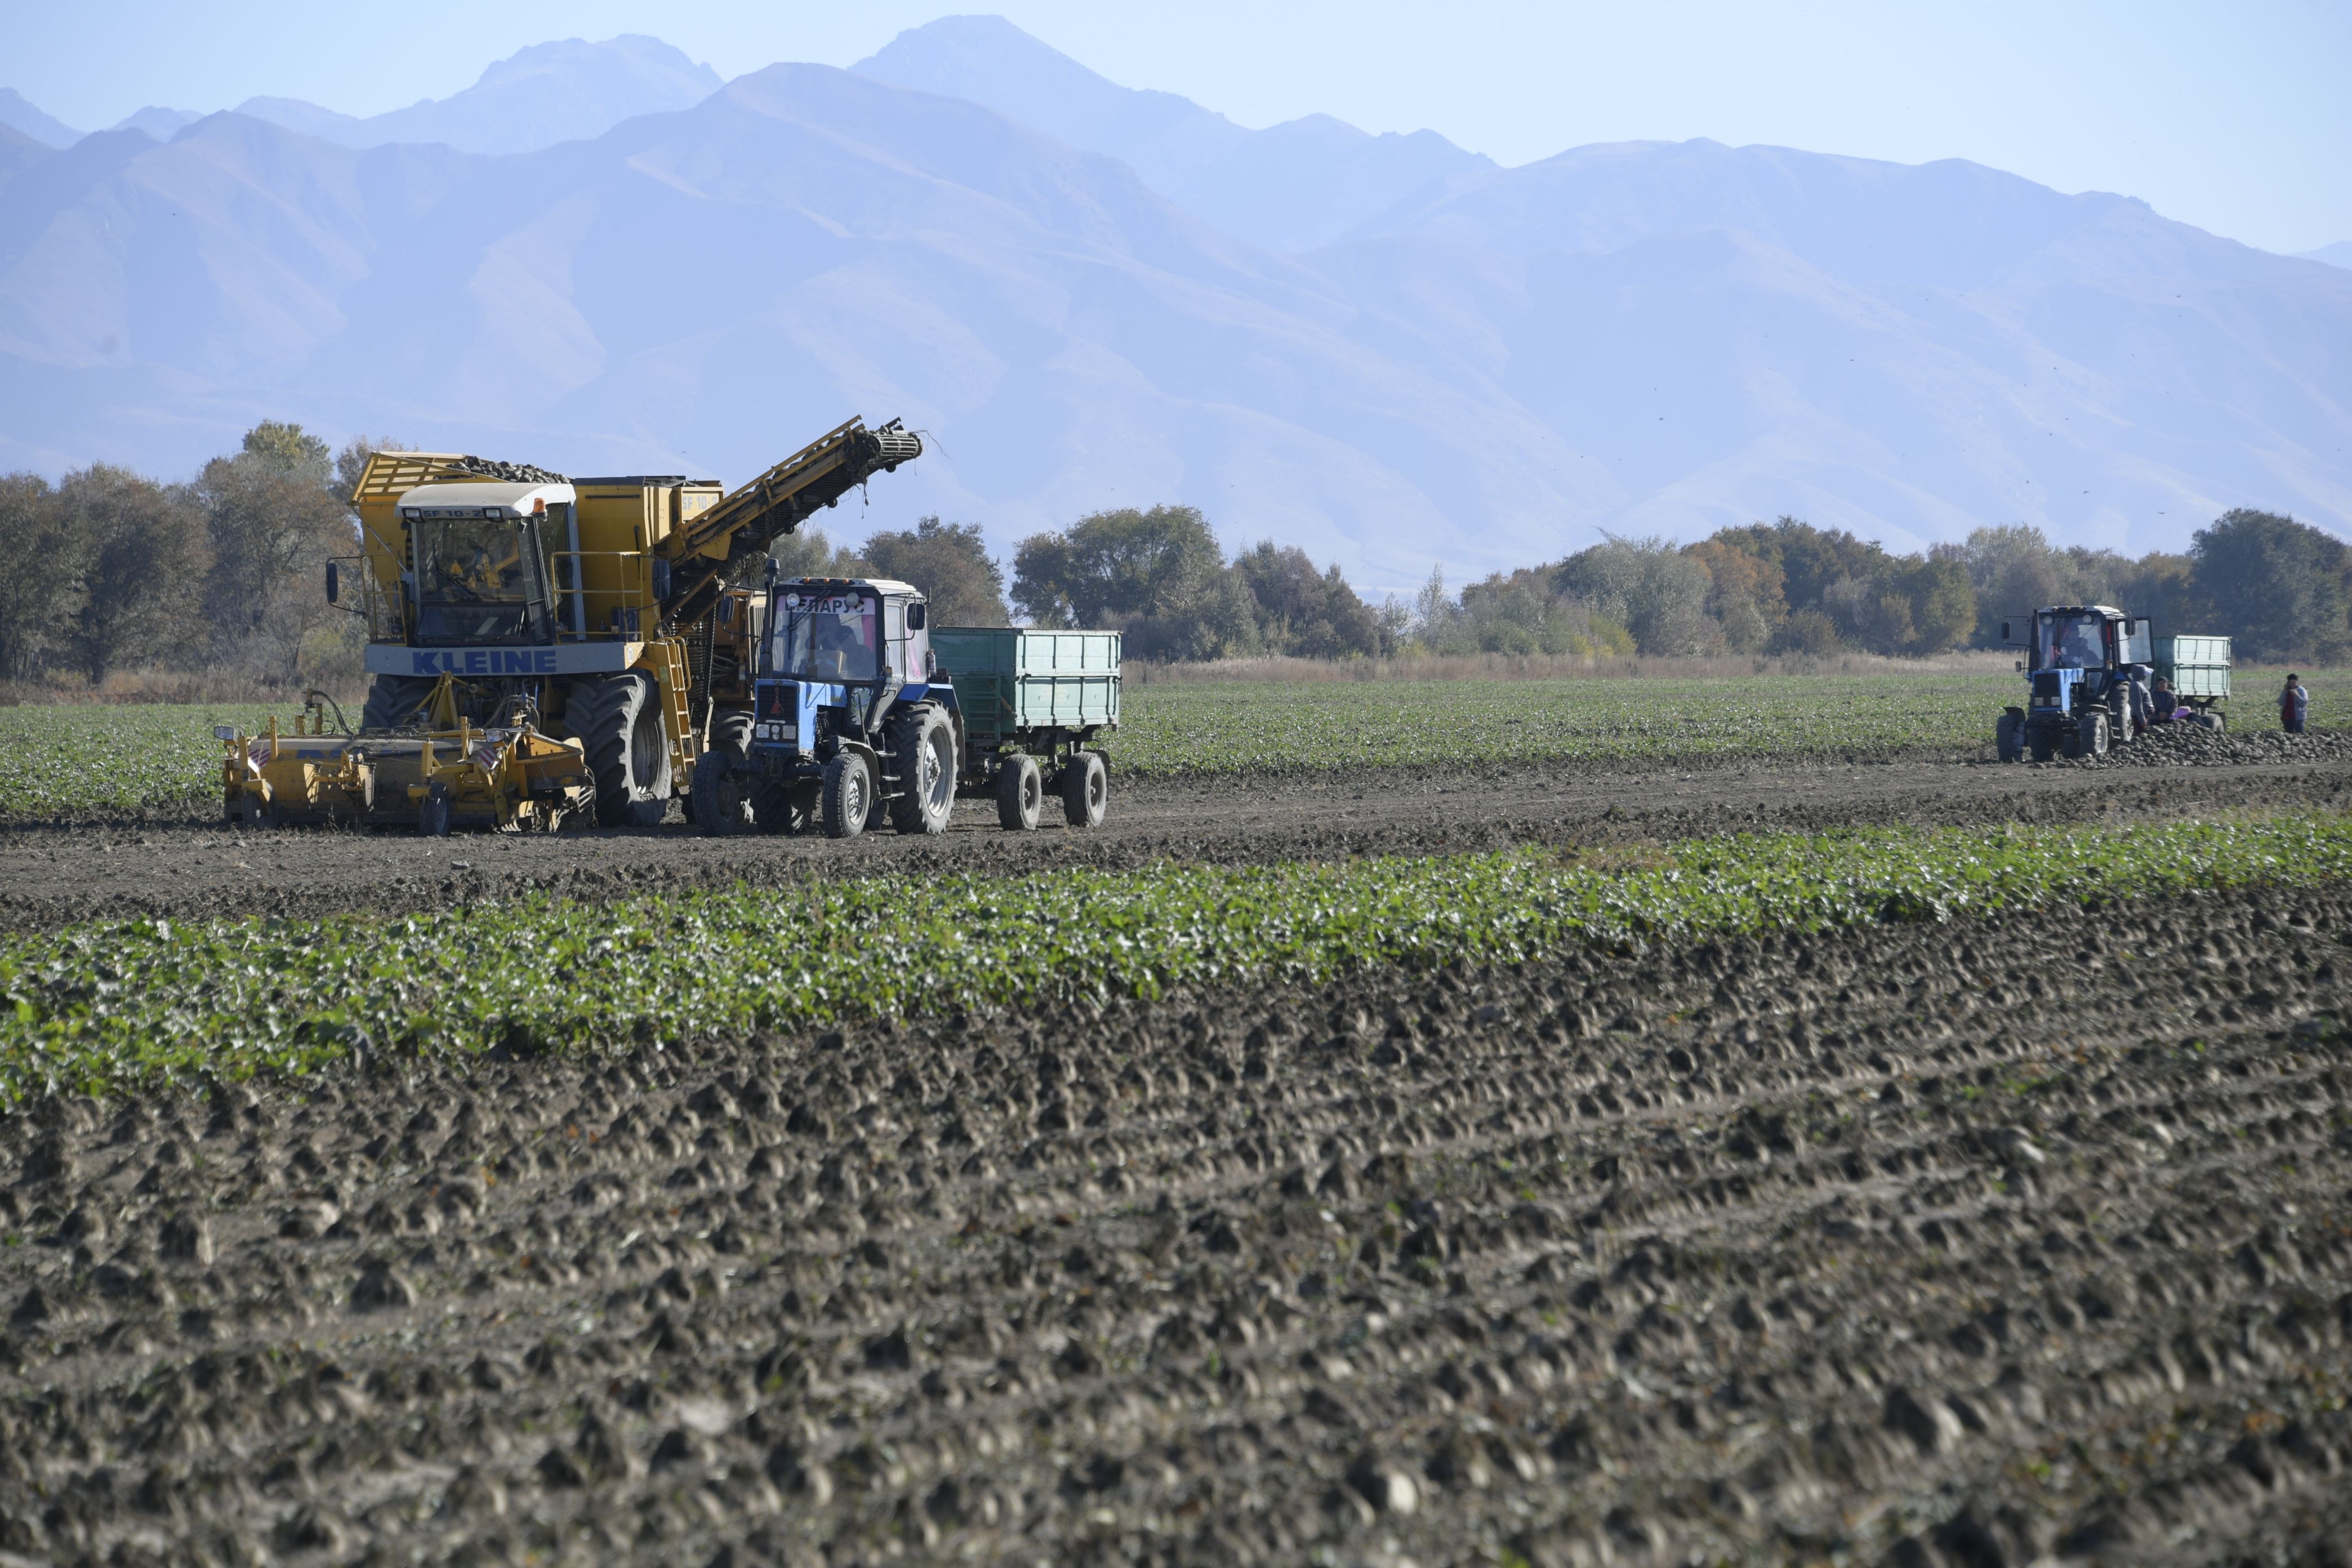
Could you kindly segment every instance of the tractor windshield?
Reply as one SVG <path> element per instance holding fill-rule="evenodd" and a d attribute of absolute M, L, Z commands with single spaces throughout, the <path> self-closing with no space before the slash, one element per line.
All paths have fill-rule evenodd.
<path fill-rule="evenodd" d="M 772 674 L 827 682 L 869 681 L 879 678 L 881 641 L 879 607 L 874 596 L 855 591 L 814 591 L 789 588 L 779 589 L 770 620 L 769 670 Z"/>
<path fill-rule="evenodd" d="M 2039 617 L 2035 653 L 2036 668 L 2101 669 L 2106 668 L 2105 617 L 2088 612 L 2048 615 Z"/>
<path fill-rule="evenodd" d="M 425 642 L 488 644 L 545 641 L 549 634 L 543 564 L 538 558 L 535 530 L 527 522 L 496 517 L 423 521 L 415 524 L 419 639 Z"/>

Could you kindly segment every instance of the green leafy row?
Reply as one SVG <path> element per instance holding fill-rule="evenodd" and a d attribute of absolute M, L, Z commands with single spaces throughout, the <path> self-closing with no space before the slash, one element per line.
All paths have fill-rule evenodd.
<path fill-rule="evenodd" d="M 212 731 L 216 724 L 259 730 L 274 716 L 290 729 L 300 707 L 252 704 L 109 704 L 0 707 L 0 818 L 45 820 L 94 814 L 129 814 L 155 809 L 186 809 L 207 803 L 217 811 L 224 749 Z"/>
<path fill-rule="evenodd" d="M 1122 728 L 1108 749 L 1119 772 L 1167 775 L 1270 769 L 1319 772 L 1346 768 L 1544 762 L 1651 763 L 1743 758 L 1862 758 L 1922 752 L 1973 756 L 1989 751 L 2001 705 L 2019 700 L 2015 675 L 1871 675 L 1731 678 L 1176 684 L 1129 688 Z"/>
<path fill-rule="evenodd" d="M 1307 983 L 1367 966 L 1522 961 L 1580 945 L 1616 949 L 1733 933 L 1973 916 L 2048 903 L 2121 899 L 2201 888 L 2352 879 L 2352 817 L 2284 815 L 2130 828 L 1897 829 L 1693 840 L 1634 861 L 1598 862 L 1539 851 L 1230 868 L 1167 865 L 1129 872 L 1059 872 L 1048 880 L 956 877 L 917 887 L 894 879 L 645 897 L 591 906 L 538 899 L 422 917 L 108 923 L 0 938 L 0 1100 L 54 1087 L 100 1089 L 175 1079 L 302 1071 L 362 1046 L 451 1053 L 599 1047 L 969 1007 L 1066 1004 L 1217 982 Z"/>

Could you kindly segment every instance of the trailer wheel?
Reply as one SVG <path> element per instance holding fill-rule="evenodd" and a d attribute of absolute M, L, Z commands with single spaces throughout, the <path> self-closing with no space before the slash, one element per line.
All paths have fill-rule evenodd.
<path fill-rule="evenodd" d="M 1997 723 L 1996 731 L 1997 754 L 2001 763 L 2012 763 L 2020 761 L 2025 750 L 2023 716 L 2014 711 L 2004 712 Z"/>
<path fill-rule="evenodd" d="M 838 839 L 856 837 L 865 829 L 872 798 L 872 786 L 864 760 L 852 752 L 843 751 L 825 765 L 821 789 L 821 815 L 825 836 Z"/>
<path fill-rule="evenodd" d="M 688 803 L 689 814 L 698 830 L 707 837 L 745 831 L 756 825 L 751 797 L 739 769 L 748 757 L 752 721 L 749 713 L 730 712 L 716 716 L 711 724 L 710 747 L 696 763 Z"/>
<path fill-rule="evenodd" d="M 892 725 L 892 755 L 898 776 L 898 791 L 888 805 L 892 826 L 901 834 L 939 834 L 946 831 L 952 810 L 956 783 L 956 751 L 953 725 L 940 706 L 923 702 Z"/>
<path fill-rule="evenodd" d="M 451 825 L 451 803 L 446 784 L 436 783 L 428 786 L 426 795 L 419 808 L 418 829 L 421 836 L 431 837 L 445 837 L 449 835 Z"/>
<path fill-rule="evenodd" d="M 606 679 L 574 682 L 566 701 L 566 723 L 572 736 L 582 742 L 595 786 L 595 810 L 600 826 L 651 826 L 659 825 L 674 789 L 670 750 L 663 724 L 657 689 L 650 677 L 635 671 Z"/>
<path fill-rule="evenodd" d="M 1084 751 L 1073 752 L 1057 781 L 1067 824 L 1073 827 L 1096 827 L 1103 821 L 1107 804 L 1108 784 L 1107 766 L 1098 752 Z"/>
<path fill-rule="evenodd" d="M 373 681 L 362 710 L 362 730 L 372 733 L 399 730 L 410 722 L 432 693 L 436 681 L 430 678 L 378 674 Z"/>
<path fill-rule="evenodd" d="M 1034 758 L 1025 753 L 1015 753 L 1005 759 L 999 770 L 996 787 L 998 814 L 1001 826 L 1007 831 L 1031 831 L 1039 826 L 1045 792 L 1042 775 Z"/>

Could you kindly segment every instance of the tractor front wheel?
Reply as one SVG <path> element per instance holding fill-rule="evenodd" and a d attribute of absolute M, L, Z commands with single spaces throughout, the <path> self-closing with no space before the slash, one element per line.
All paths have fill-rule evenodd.
<path fill-rule="evenodd" d="M 2023 715 L 2013 711 L 2004 713 L 1997 722 L 1996 740 L 1998 759 L 2003 763 L 2011 763 L 2020 761 L 2025 749 Z"/>
<path fill-rule="evenodd" d="M 582 742 L 595 786 L 595 810 L 600 826 L 658 826 L 674 790 L 671 752 L 663 724 L 658 689 L 650 676 L 634 671 L 609 678 L 574 682 L 566 700 L 565 722 L 571 735 Z"/>
<path fill-rule="evenodd" d="M 2105 710 L 2095 709 L 2082 716 L 2079 723 L 2074 754 L 2083 757 L 2103 757 L 2109 750 L 2110 734 L 2109 717 Z"/>
<path fill-rule="evenodd" d="M 2049 726 L 2044 724 L 2038 726 L 2030 726 L 2027 732 L 2032 760 L 2038 763 L 2045 763 L 2053 760 L 2056 750 Z"/>
<path fill-rule="evenodd" d="M 730 712 L 716 716 L 711 723 L 709 750 L 696 763 L 688 805 L 691 817 L 699 833 L 709 836 L 741 832 L 755 826 L 752 804 L 739 769 L 748 757 L 752 721 L 749 713 Z"/>
<path fill-rule="evenodd" d="M 824 830 L 827 837 L 838 839 L 855 837 L 863 832 L 874 796 L 866 762 L 855 752 L 845 751 L 835 755 L 826 765 L 822 781 L 820 806 Z"/>
<path fill-rule="evenodd" d="M 946 831 L 952 810 L 956 785 L 956 750 L 953 726 L 946 711 L 936 704 L 923 703 L 892 725 L 892 753 L 898 774 L 898 790 L 889 805 L 892 826 L 900 833 L 936 835 Z"/>

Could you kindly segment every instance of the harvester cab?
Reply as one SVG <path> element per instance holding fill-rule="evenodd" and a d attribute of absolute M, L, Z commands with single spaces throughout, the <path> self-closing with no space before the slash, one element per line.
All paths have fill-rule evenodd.
<path fill-rule="evenodd" d="M 2113 745 L 2136 738 L 2139 719 L 2131 690 L 2136 673 L 2148 669 L 2154 659 L 2154 637 L 2150 621 L 2106 605 L 2051 606 L 2002 623 L 2003 642 L 2025 645 L 2026 657 L 2018 663 L 2029 684 L 2027 704 L 2007 708 L 1997 724 L 1997 750 L 2001 762 L 2014 762 L 2030 753 L 2034 761 L 2103 754 Z"/>
<path fill-rule="evenodd" d="M 719 737 L 697 765 L 690 800 L 695 824 L 708 834 L 744 829 L 796 834 L 820 826 L 831 837 L 853 837 L 884 816 L 902 833 L 937 834 L 947 826 L 958 784 L 964 722 L 953 687 L 939 671 L 930 646 L 927 600 L 912 584 L 889 579 L 780 578 L 772 570 L 762 595 L 746 608 L 759 646 L 753 705 L 739 734 Z"/>

